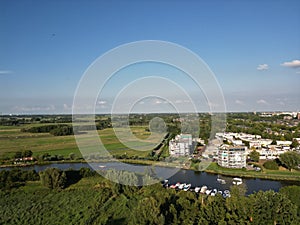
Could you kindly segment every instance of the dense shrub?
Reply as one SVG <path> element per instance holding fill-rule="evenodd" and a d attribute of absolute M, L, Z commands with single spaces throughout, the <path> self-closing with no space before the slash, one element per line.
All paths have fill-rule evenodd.
<path fill-rule="evenodd" d="M 25 128 L 21 129 L 22 132 L 39 133 L 50 133 L 56 136 L 72 135 L 73 133 L 73 129 L 71 125 L 63 124 L 52 124 L 52 125 L 34 126 L 35 127 Z"/>
<path fill-rule="evenodd" d="M 25 185 L 25 182 L 28 181 L 34 181 L 39 180 L 39 176 L 37 172 L 34 170 L 29 170 L 29 171 L 18 169 L 14 169 L 10 170 L 4 170 L 0 171 L 0 189 L 6 189 L 6 190 L 17 187 Z"/>
<path fill-rule="evenodd" d="M 271 161 L 267 161 L 263 164 L 264 168 L 272 170 L 278 170 L 279 168 L 278 163 L 277 165 L 276 161 L 272 160 Z"/>

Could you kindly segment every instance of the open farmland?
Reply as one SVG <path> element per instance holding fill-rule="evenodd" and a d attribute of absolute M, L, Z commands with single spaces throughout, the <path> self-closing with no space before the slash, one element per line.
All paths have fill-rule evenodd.
<path fill-rule="evenodd" d="M 33 126 L 35 125 L 22 125 L 20 126 L 0 126 L 0 157 L 13 156 L 15 152 L 19 151 L 30 150 L 33 152 L 34 156 L 40 155 L 46 153 L 53 155 L 58 155 L 67 156 L 71 153 L 74 153 L 78 156 L 82 156 L 77 146 L 74 135 L 64 136 L 54 136 L 48 133 L 34 133 L 22 132 L 21 129 L 25 127 Z M 103 130 L 98 131 L 102 142 L 108 151 L 112 154 L 122 155 L 123 154 L 130 156 L 134 155 L 144 157 L 148 155 L 152 148 L 147 151 L 136 151 L 129 148 L 120 142 L 112 128 L 108 128 Z M 130 128 L 135 137 L 145 140 L 144 144 L 156 144 L 157 136 L 153 134 L 154 138 L 146 139 L 150 136 L 150 132 L 145 131 L 146 126 L 135 126 Z M 91 150 L 95 149 L 95 144 L 93 144 L 93 136 L 92 138 L 89 131 L 87 133 L 80 135 L 82 139 Z M 141 142 L 128 138 L 125 144 L 129 143 L 133 146 L 141 145 Z M 119 128 L 119 131 L 122 135 L 122 128 Z M 123 136 L 125 135 L 125 130 Z"/>

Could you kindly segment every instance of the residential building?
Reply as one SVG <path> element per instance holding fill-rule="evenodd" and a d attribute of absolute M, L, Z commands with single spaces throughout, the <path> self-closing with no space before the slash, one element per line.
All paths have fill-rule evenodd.
<path fill-rule="evenodd" d="M 246 146 L 235 146 L 223 145 L 219 147 L 218 152 L 218 165 L 229 168 L 241 168 L 246 167 Z"/>
<path fill-rule="evenodd" d="M 182 134 L 178 135 L 173 139 L 169 142 L 169 152 L 171 156 L 188 156 L 192 154 L 194 149 L 192 148 L 194 147 L 191 134 Z"/>

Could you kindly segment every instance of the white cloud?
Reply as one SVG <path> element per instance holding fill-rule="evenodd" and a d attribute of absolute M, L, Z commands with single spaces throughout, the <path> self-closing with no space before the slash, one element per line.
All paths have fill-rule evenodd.
<path fill-rule="evenodd" d="M 53 105 L 50 105 L 46 106 L 16 106 L 13 108 L 15 111 L 22 112 L 37 112 L 52 111 L 52 112 L 57 108 Z"/>
<path fill-rule="evenodd" d="M 161 100 L 157 99 L 154 101 L 154 104 L 159 104 L 163 103 Z"/>
<path fill-rule="evenodd" d="M 256 103 L 261 104 L 265 104 L 265 105 L 269 103 L 265 100 L 263 99 L 261 99 L 256 101 L 258 102 Z"/>
<path fill-rule="evenodd" d="M 179 99 L 174 101 L 176 102 L 174 103 L 182 103 L 183 101 Z"/>
<path fill-rule="evenodd" d="M 235 99 L 235 103 L 241 105 L 245 104 L 244 103 L 243 101 L 237 99 L 236 101 Z"/>
<path fill-rule="evenodd" d="M 14 73 L 12 72 L 14 71 L 4 70 L 0 70 L 0 75 L 6 75 Z"/>
<path fill-rule="evenodd" d="M 66 104 L 63 104 L 64 111 L 65 110 L 69 110 L 73 108 L 69 106 L 65 103 Z"/>
<path fill-rule="evenodd" d="M 98 101 L 99 106 L 100 105 L 103 105 L 107 103 L 106 101 L 102 100 Z"/>
<path fill-rule="evenodd" d="M 269 68 L 270 67 L 266 64 L 260 64 L 259 66 L 258 64 L 257 70 L 261 70 L 259 71 L 264 70 L 268 70 Z"/>
<path fill-rule="evenodd" d="M 300 71 L 297 71 L 296 74 L 300 74 Z"/>
<path fill-rule="evenodd" d="M 282 66 L 294 68 L 299 68 L 300 66 L 300 60 L 293 60 L 289 62 L 285 62 L 280 65 Z"/>

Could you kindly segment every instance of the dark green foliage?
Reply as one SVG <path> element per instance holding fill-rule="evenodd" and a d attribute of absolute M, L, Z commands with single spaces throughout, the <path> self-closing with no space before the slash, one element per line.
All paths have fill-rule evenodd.
<path fill-rule="evenodd" d="M 30 150 L 25 150 L 23 153 L 23 157 L 31 157 L 33 154 L 34 153 Z"/>
<path fill-rule="evenodd" d="M 33 153 L 31 150 L 26 150 L 22 152 L 20 151 L 15 152 L 14 157 L 16 159 L 26 157 L 30 157 L 34 154 Z"/>
<path fill-rule="evenodd" d="M 295 148 L 299 146 L 299 144 L 297 140 L 295 139 L 293 139 L 292 144 L 290 146 L 291 148 Z"/>
<path fill-rule="evenodd" d="M 252 161 L 257 162 L 259 161 L 260 153 L 255 150 L 252 150 L 248 156 L 249 156 Z"/>
<path fill-rule="evenodd" d="M 14 158 L 22 158 L 23 156 L 22 152 L 20 151 L 16 152 L 15 151 Z"/>
<path fill-rule="evenodd" d="M 42 185 L 49 188 L 50 189 L 55 189 L 60 190 L 66 187 L 67 183 L 67 177 L 65 172 L 60 170 L 56 168 L 47 168 L 46 170 L 39 173 Z"/>
<path fill-rule="evenodd" d="M 79 173 L 82 178 L 95 176 L 97 173 L 93 170 L 89 168 L 83 167 L 81 169 L 80 167 Z"/>
<path fill-rule="evenodd" d="M 281 162 L 284 166 L 290 170 L 296 168 L 300 163 L 300 154 L 296 152 L 287 152 L 285 153 L 280 155 L 279 158 Z"/>
<path fill-rule="evenodd" d="M 264 168 L 272 170 L 278 170 L 279 168 L 279 167 L 275 160 L 269 160 L 271 161 L 267 161 L 263 164 Z"/>
<path fill-rule="evenodd" d="M 286 196 L 291 202 L 297 206 L 297 212 L 299 219 L 300 217 L 300 186 L 287 186 L 280 189 L 280 193 Z"/>
<path fill-rule="evenodd" d="M 74 133 L 73 134 L 73 130 L 72 126 L 61 126 L 59 127 L 58 127 L 54 129 L 51 130 L 50 133 L 51 134 L 55 136 L 60 136 L 73 135 Z"/>
<path fill-rule="evenodd" d="M 253 219 L 253 223 L 258 225 L 262 224 L 298 224 L 299 220 L 297 217 L 297 206 L 290 201 L 285 195 L 278 193 L 273 192 L 275 191 L 269 191 L 263 192 L 261 191 L 256 194 L 250 196 L 253 206 L 252 210 L 251 215 Z"/>
<path fill-rule="evenodd" d="M 28 181 L 34 181 L 39 180 L 39 176 L 35 170 L 29 170 L 29 171 L 18 169 L 13 169 L 11 170 L 1 170 L 0 173 L 0 189 L 3 189 L 8 190 L 17 187 L 25 185 L 25 182 Z"/>
<path fill-rule="evenodd" d="M 285 187 L 278 193 L 271 191 L 255 193 L 248 197 L 244 196 L 245 188 L 236 186 L 231 189 L 232 197 L 225 199 L 220 195 L 213 196 L 197 195 L 192 192 L 176 191 L 164 188 L 159 184 L 130 189 L 124 192 L 125 186 L 111 182 L 99 176 L 93 176 L 82 180 L 82 185 L 77 187 L 76 184 L 67 189 L 58 191 L 45 189 L 36 183 L 31 187 L 24 187 L 8 192 L 0 191 L 0 224 L 125 224 L 135 225 L 152 224 L 220 224 L 290 224 L 299 224 L 299 216 L 297 216 L 297 200 L 300 193 L 299 187 Z M 65 171 L 67 179 L 92 175 L 88 169 L 82 169 L 78 171 L 69 170 Z M 289 200 L 294 197 L 294 201 Z"/>
<path fill-rule="evenodd" d="M 54 124 L 52 125 L 34 126 L 35 127 L 25 128 L 21 129 L 22 132 L 39 133 L 50 133 L 55 136 L 73 135 L 73 128 L 71 125 L 63 124 Z"/>

